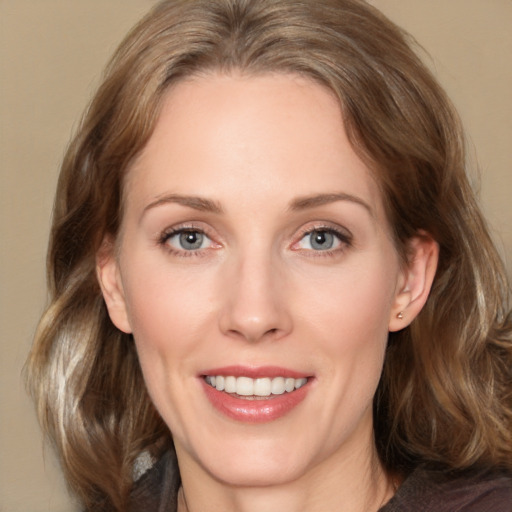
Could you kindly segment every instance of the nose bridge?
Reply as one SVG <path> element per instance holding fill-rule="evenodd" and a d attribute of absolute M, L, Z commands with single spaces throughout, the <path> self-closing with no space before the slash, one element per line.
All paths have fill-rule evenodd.
<path fill-rule="evenodd" d="M 291 320 L 284 296 L 284 281 L 278 258 L 273 253 L 271 249 L 261 246 L 241 249 L 229 260 L 228 279 L 222 292 L 225 296 L 220 321 L 221 330 L 226 334 L 243 338 L 249 341 L 255 341 L 267 337 L 278 338 L 284 336 L 291 328 Z"/>

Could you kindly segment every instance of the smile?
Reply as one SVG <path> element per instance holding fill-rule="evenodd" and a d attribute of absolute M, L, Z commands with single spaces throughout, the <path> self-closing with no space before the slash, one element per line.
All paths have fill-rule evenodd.
<path fill-rule="evenodd" d="M 218 391 L 222 391 L 229 394 L 237 395 L 246 399 L 255 399 L 268 397 L 272 395 L 281 395 L 285 393 L 290 393 L 304 386 L 307 382 L 307 378 L 296 378 L 279 376 L 272 378 L 267 377 L 259 378 L 252 378 L 244 376 L 237 377 L 233 376 L 215 375 L 209 375 L 205 377 L 205 382 Z"/>
<path fill-rule="evenodd" d="M 314 385 L 315 377 L 284 368 L 270 366 L 262 367 L 231 366 L 222 368 L 211 369 L 199 375 L 205 395 L 212 406 L 225 417 L 238 422 L 259 423 L 271 422 L 292 413 L 306 397 Z"/>

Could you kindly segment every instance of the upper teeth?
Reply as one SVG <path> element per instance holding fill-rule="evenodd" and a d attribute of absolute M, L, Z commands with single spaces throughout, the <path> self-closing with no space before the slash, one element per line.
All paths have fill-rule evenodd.
<path fill-rule="evenodd" d="M 247 377 L 239 377 L 218 375 L 216 376 L 206 376 L 205 381 L 219 391 L 224 391 L 228 393 L 234 393 L 243 396 L 268 396 L 272 394 L 277 395 L 293 391 L 305 385 L 307 381 L 306 377 L 297 379 L 281 377 L 269 378 L 258 378 L 254 379 Z"/>

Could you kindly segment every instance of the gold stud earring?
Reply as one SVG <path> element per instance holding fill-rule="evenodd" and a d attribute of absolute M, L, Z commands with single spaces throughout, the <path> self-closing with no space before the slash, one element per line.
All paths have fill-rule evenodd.
<path fill-rule="evenodd" d="M 403 312 L 401 311 L 395 316 L 399 319 L 403 319 Z"/>

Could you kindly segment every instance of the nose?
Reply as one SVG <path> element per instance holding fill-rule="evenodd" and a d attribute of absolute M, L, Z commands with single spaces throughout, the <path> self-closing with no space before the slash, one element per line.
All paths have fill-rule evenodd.
<path fill-rule="evenodd" d="M 285 295 L 286 289 L 284 271 L 268 256 L 259 257 L 253 254 L 235 261 L 226 262 L 228 266 L 227 275 L 221 292 L 223 296 L 219 320 L 219 326 L 222 333 L 231 337 L 253 342 L 265 339 L 281 339 L 292 331 L 292 320 Z"/>

